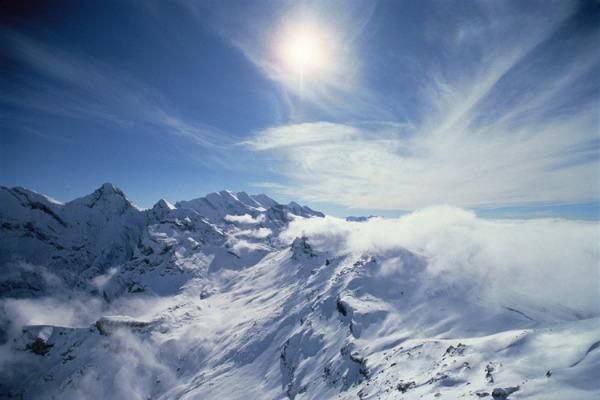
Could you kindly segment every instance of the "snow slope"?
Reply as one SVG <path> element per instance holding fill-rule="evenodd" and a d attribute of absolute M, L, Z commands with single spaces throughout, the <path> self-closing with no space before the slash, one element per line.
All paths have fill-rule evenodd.
<path fill-rule="evenodd" d="M 431 208 L 394 220 L 374 218 L 347 221 L 330 217 L 294 203 L 284 206 L 265 196 L 225 191 L 173 205 L 163 200 L 147 211 L 134 207 L 120 190 L 107 183 L 91 195 L 63 204 L 22 188 L 0 189 L 1 337 L 0 398 L 245 399 L 425 399 L 429 398 L 594 399 L 600 397 L 600 306 L 598 302 L 599 229 L 596 223 L 553 220 L 513 221 L 482 221 L 469 212 L 448 207 Z"/>

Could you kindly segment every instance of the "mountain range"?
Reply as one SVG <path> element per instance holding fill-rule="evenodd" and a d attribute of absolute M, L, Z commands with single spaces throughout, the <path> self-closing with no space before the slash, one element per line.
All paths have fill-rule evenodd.
<path fill-rule="evenodd" d="M 579 304 L 565 297 L 539 294 L 556 283 L 548 273 L 548 283 L 524 286 L 527 276 L 505 270 L 502 281 L 495 278 L 496 265 L 505 266 L 500 246 L 490 246 L 487 265 L 465 230 L 482 225 L 480 232 L 503 232 L 514 240 L 514 229 L 524 229 L 533 222 L 504 223 L 481 221 L 466 211 L 441 208 L 413 214 L 396 223 L 376 217 L 337 219 L 296 203 L 281 204 L 267 196 L 224 191 L 173 204 L 161 199 L 150 209 L 138 209 L 120 189 L 108 183 L 86 196 L 64 203 L 20 187 L 0 189 L 0 398 L 47 399 L 430 399 L 484 398 L 495 399 L 597 399 L 600 394 L 600 317 L 594 300 Z M 541 265 L 555 253 L 534 243 L 558 243 L 551 232 L 575 232 L 591 239 L 571 262 L 597 272 L 596 224 L 547 221 L 530 229 L 549 240 L 528 243 L 536 250 L 522 256 L 524 265 Z M 416 244 L 404 237 L 438 237 L 451 228 L 454 241 L 430 240 Z M 424 220 L 445 224 L 424 231 Z M 510 243 L 502 236 L 492 236 L 494 243 Z M 569 255 L 569 244 L 567 239 L 560 244 Z M 457 241 L 465 247 L 457 252 Z M 445 248 L 443 254 L 430 249 Z"/>

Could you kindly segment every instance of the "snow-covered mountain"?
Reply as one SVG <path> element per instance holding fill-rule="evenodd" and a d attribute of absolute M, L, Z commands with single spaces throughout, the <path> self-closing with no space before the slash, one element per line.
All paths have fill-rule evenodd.
<path fill-rule="evenodd" d="M 563 221 L 481 221 L 469 212 L 441 207 L 393 220 L 374 218 L 344 221 L 293 203 L 282 205 L 266 196 L 225 191 L 173 204 L 162 199 L 146 211 L 135 207 L 117 187 L 106 183 L 92 194 L 64 204 L 23 188 L 0 188 L 0 245 L 1 347 L 0 398 L 233 399 L 389 399 L 466 398 L 597 399 L 600 395 L 600 314 L 598 296 L 598 224 Z"/>

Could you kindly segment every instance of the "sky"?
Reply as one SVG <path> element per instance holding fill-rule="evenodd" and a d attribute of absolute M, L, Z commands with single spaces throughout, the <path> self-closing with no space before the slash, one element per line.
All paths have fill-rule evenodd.
<path fill-rule="evenodd" d="M 600 3 L 596 1 L 293 1 L 56 1 L 6 0 L 0 3 L 0 185 L 25 187 L 64 201 L 85 195 L 107 181 L 116 184 L 137 206 L 148 207 L 162 197 L 173 202 L 224 189 L 267 194 L 280 201 L 297 201 L 334 215 L 398 215 L 440 203 L 475 210 L 479 216 L 519 218 L 552 216 L 600 220 Z"/>

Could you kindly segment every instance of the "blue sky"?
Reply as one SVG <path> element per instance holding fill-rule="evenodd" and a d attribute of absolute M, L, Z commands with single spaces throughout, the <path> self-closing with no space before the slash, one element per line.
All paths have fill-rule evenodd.
<path fill-rule="evenodd" d="M 336 215 L 375 214 L 389 216 L 439 203 L 474 209 L 488 217 L 522 217 L 553 216 L 600 219 L 600 134 L 599 130 L 600 10 L 599 2 L 469 1 L 290 2 L 280 1 L 65 1 L 47 2 L 5 1 L 0 12 L 0 185 L 24 186 L 64 201 L 86 194 L 107 180 L 116 184 L 138 205 L 150 206 L 161 197 L 172 201 L 188 199 L 226 188 L 237 191 L 264 192 L 281 201 L 296 200 Z"/>

